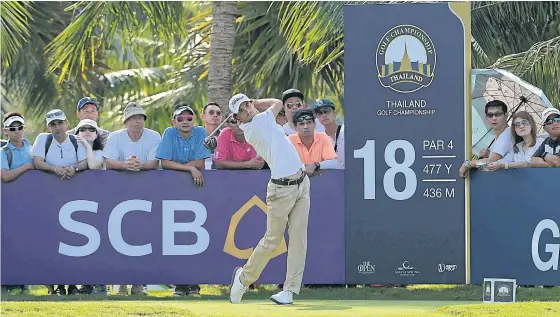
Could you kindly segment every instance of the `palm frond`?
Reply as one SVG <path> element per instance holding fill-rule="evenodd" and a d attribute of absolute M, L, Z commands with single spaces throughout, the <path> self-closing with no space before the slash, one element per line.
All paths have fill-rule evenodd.
<path fill-rule="evenodd" d="M 22 47 L 30 35 L 29 26 L 32 17 L 27 4 L 21 2 L 11 1 L 2 1 L 0 4 L 0 10 L 1 14 L 0 19 L 1 23 L 0 32 L 1 58 L 3 67 L 8 67 L 14 57 Z"/>
<path fill-rule="evenodd" d="M 507 70 L 519 76 L 537 87 L 541 88 L 553 105 L 560 107 L 560 35 L 549 40 L 536 43 L 528 50 L 524 52 L 508 55 L 500 58 L 489 68 L 499 68 Z"/>

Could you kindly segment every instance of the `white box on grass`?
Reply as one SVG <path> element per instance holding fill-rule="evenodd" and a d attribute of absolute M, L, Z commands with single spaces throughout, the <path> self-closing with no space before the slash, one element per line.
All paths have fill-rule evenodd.
<path fill-rule="evenodd" d="M 483 303 L 512 303 L 516 301 L 516 287 L 517 289 L 516 279 L 489 278 L 485 278 L 483 284 Z"/>

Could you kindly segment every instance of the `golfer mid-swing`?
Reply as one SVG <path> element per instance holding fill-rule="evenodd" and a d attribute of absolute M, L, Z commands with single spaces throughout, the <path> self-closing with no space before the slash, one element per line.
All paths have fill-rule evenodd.
<path fill-rule="evenodd" d="M 307 239 L 307 229 L 310 204 L 310 182 L 304 170 L 304 166 L 295 148 L 275 119 L 278 114 L 283 108 L 282 100 L 272 99 L 252 100 L 243 94 L 237 94 L 230 99 L 229 108 L 235 119 L 242 123 L 238 126 L 243 130 L 247 142 L 253 146 L 258 154 L 269 164 L 271 172 L 271 178 L 268 184 L 266 201 L 268 209 L 266 233 L 260 241 L 244 266 L 235 268 L 230 289 L 230 302 L 239 303 L 248 286 L 256 281 L 271 258 L 275 249 L 280 245 L 285 232 L 286 224 L 288 224 L 289 240 L 286 277 L 282 291 L 269 298 L 277 304 L 293 304 L 293 294 L 299 294 L 301 286 L 306 259 Z M 260 114 L 255 105 L 268 109 Z"/>

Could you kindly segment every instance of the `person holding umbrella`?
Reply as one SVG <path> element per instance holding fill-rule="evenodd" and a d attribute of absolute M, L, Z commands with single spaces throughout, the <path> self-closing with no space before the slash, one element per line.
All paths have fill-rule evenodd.
<path fill-rule="evenodd" d="M 483 159 L 470 161 L 466 160 L 460 169 L 460 177 L 466 177 L 467 171 L 471 168 L 485 168 L 490 163 L 498 161 L 505 157 L 509 152 L 513 150 L 513 140 L 511 130 L 507 128 L 507 114 L 508 108 L 506 104 L 500 100 L 494 100 L 489 102 L 485 106 L 485 113 L 487 122 L 492 128 L 496 137 L 489 149 L 488 147 L 481 150 L 480 155 Z"/>

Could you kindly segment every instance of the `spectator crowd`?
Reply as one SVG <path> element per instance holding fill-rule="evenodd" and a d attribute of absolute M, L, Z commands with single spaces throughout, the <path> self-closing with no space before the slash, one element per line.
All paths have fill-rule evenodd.
<path fill-rule="evenodd" d="M 201 169 L 267 169 L 268 165 L 245 140 L 244 132 L 238 127 L 239 122 L 229 116 L 224 128 L 220 129 L 224 116 L 218 103 L 209 103 L 204 107 L 200 116 L 204 126 L 196 125 L 196 113 L 188 104 L 180 103 L 174 106 L 170 115 L 171 126 L 161 134 L 145 127 L 148 116 L 140 103 L 130 103 L 125 107 L 122 119 L 123 129 L 111 132 L 104 130 L 98 126 L 100 106 L 97 100 L 85 97 L 78 101 L 76 113 L 80 121 L 75 127 L 69 127 L 66 114 L 60 109 L 50 110 L 44 118 L 48 132 L 39 134 L 33 144 L 23 138 L 26 125 L 24 115 L 14 112 L 6 113 L 3 118 L 3 131 L 9 140 L 1 148 L 1 177 L 3 182 L 13 181 L 28 170 L 38 169 L 66 180 L 86 170 L 117 170 L 133 172 L 161 169 L 177 170 L 189 173 L 195 186 L 205 186 Z M 464 178 L 470 169 L 477 168 L 492 171 L 503 169 L 531 167 L 560 167 L 560 110 L 552 108 L 546 109 L 542 114 L 541 122 L 536 123 L 531 115 L 524 111 L 516 112 L 511 119 L 511 127 L 508 127 L 508 108 L 502 101 L 496 100 L 487 103 L 485 108 L 486 120 L 493 130 L 495 138 L 491 146 L 480 151 L 478 160 L 466 160 L 460 169 L 460 176 Z M 327 169 L 344 169 L 344 125 L 338 124 L 335 103 L 329 99 L 317 99 L 308 108 L 303 94 L 298 89 L 289 89 L 282 94 L 284 109 L 276 118 L 276 122 L 282 128 L 297 151 L 308 174 L 314 176 Z M 74 285 L 47 285 L 50 294 L 56 295 L 87 294 L 106 294 L 106 287 L 102 285 L 82 285 L 79 289 Z M 199 285 L 176 285 L 174 296 L 186 296 L 200 292 Z M 147 295 L 146 285 L 131 285 L 131 295 Z M 537 125 L 542 125 L 548 136 L 537 135 Z M 128 294 L 128 285 L 120 285 L 119 294 Z M 25 285 L 12 285 L 7 288 L 19 288 L 25 292 Z"/>
<path fill-rule="evenodd" d="M 219 105 L 212 102 L 205 105 L 200 116 L 203 126 L 196 125 L 196 113 L 188 104 L 180 103 L 175 105 L 170 114 L 171 125 L 161 135 L 156 131 L 146 128 L 145 123 L 149 119 L 141 104 L 131 103 L 126 105 L 122 119 L 123 129 L 111 132 L 104 130 L 98 126 L 100 103 L 93 98 L 85 97 L 77 102 L 76 114 L 80 121 L 75 127 L 70 127 L 66 114 L 60 109 L 51 110 L 45 116 L 47 133 L 40 133 L 32 144 L 23 137 L 26 125 L 24 115 L 14 112 L 6 113 L 3 118 L 3 131 L 8 138 L 1 150 L 1 177 L 3 182 L 14 181 L 27 170 L 38 169 L 66 180 L 86 170 L 117 170 L 133 172 L 161 169 L 177 170 L 189 173 L 196 186 L 205 186 L 201 169 L 268 169 L 268 165 L 245 140 L 244 132 L 238 127 L 239 121 L 229 117 L 224 129 L 220 129 L 224 116 Z M 329 99 L 318 99 L 309 108 L 304 101 L 304 95 L 296 89 L 289 89 L 281 97 L 286 109 L 277 116 L 277 122 L 284 130 L 296 148 L 310 175 L 317 175 L 324 169 L 344 169 L 344 126 L 338 124 L 335 103 Z M 46 285 L 51 295 L 96 294 L 106 294 L 106 287 L 102 285 L 82 285 L 80 289 L 75 285 Z M 175 285 L 175 296 L 186 296 L 200 292 L 199 285 Z M 134 295 L 147 295 L 146 285 L 132 285 L 130 293 Z M 24 292 L 29 292 L 25 285 L 9 285 L 8 290 L 20 289 Z M 120 285 L 118 294 L 128 294 L 128 285 Z"/>

